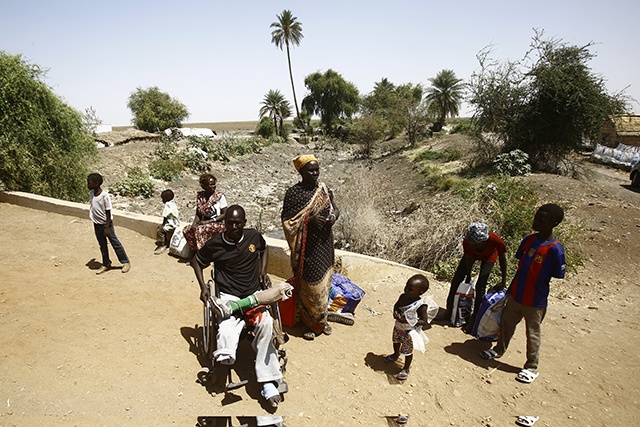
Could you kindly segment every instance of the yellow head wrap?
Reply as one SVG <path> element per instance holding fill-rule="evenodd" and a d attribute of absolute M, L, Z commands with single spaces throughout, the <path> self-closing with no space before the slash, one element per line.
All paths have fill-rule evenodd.
<path fill-rule="evenodd" d="M 317 158 L 313 155 L 309 155 L 303 155 L 299 156 L 292 160 L 295 167 L 298 172 L 307 164 L 310 162 L 315 161 L 317 162 Z"/>

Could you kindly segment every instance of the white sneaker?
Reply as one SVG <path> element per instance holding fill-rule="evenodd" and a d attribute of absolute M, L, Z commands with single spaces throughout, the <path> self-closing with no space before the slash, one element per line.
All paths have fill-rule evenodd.
<path fill-rule="evenodd" d="M 229 301 L 224 300 L 211 296 L 210 298 L 211 306 L 219 320 L 223 320 L 228 318 L 232 315 L 233 311 L 230 305 Z"/>

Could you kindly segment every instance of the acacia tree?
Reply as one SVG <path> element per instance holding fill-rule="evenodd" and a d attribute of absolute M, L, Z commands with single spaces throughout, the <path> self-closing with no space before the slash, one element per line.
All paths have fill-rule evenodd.
<path fill-rule="evenodd" d="M 182 123 L 189 115 L 187 107 L 166 93 L 161 91 L 156 85 L 147 89 L 143 89 L 139 87 L 131 94 L 127 105 L 134 115 L 132 122 L 139 129 L 149 132 L 158 132 L 171 127 L 180 127 Z"/>
<path fill-rule="evenodd" d="M 363 97 L 361 107 L 364 115 L 369 115 L 374 117 L 383 124 L 385 137 L 390 139 L 395 137 L 401 133 L 404 128 L 404 113 L 395 85 L 386 78 L 382 78 L 380 82 L 375 82 L 373 91 L 367 95 Z"/>
<path fill-rule="evenodd" d="M 267 94 L 265 94 L 259 113 L 260 118 L 267 116 L 273 118 L 274 127 L 280 136 L 284 136 L 284 131 L 283 120 L 291 116 L 291 110 L 289 102 L 284 97 L 282 93 L 278 90 L 269 90 Z"/>
<path fill-rule="evenodd" d="M 298 46 L 303 38 L 302 29 L 302 24 L 297 21 L 297 17 L 294 17 L 290 10 L 284 10 L 280 15 L 276 15 L 278 21 L 271 24 L 270 27 L 274 29 L 271 34 L 272 37 L 271 42 L 273 43 L 282 50 L 284 45 L 286 48 L 288 66 L 293 94 L 295 108 L 296 110 L 296 116 L 300 121 L 300 114 L 297 101 L 292 71 L 290 55 L 290 46 Z"/>
<path fill-rule="evenodd" d="M 445 123 L 447 116 L 454 117 L 458 115 L 460 106 L 463 96 L 464 85 L 462 79 L 457 78 L 452 70 L 444 69 L 437 74 L 435 78 L 430 78 L 431 85 L 427 90 L 426 100 L 429 102 L 429 109 L 436 118 L 436 120 L 433 126 L 433 131 L 437 132 L 441 130 Z"/>
<path fill-rule="evenodd" d="M 84 130 L 81 113 L 66 105 L 43 81 L 46 74 L 38 65 L 27 62 L 19 55 L 12 56 L 0 50 L 0 181 L 6 189 L 29 192 L 74 201 L 84 201 L 87 197 L 86 178 L 97 151 L 95 142 Z"/>
<path fill-rule="evenodd" d="M 302 100 L 302 108 L 310 114 L 316 114 L 320 116 L 321 123 L 324 129 L 327 133 L 331 133 L 337 120 L 352 117 L 358 108 L 360 99 L 358 91 L 354 84 L 345 80 L 340 74 L 329 68 L 325 73 L 316 72 L 309 75 L 305 78 L 305 85 L 310 93 Z"/>
<path fill-rule="evenodd" d="M 587 63 L 595 56 L 590 50 L 592 43 L 582 46 L 574 46 L 555 39 L 542 39 L 542 32 L 536 31 L 530 50 L 521 61 L 500 62 L 489 58 L 490 48 L 485 49 L 478 54 L 481 69 L 471 75 L 469 103 L 475 108 L 474 121 L 479 130 L 490 133 L 502 143 L 504 152 L 520 149 L 529 155 L 532 167 L 557 173 L 561 171 L 560 166 L 570 153 L 579 151 L 585 141 L 598 141 L 605 120 L 612 115 L 622 113 L 628 108 L 623 93 L 611 95 L 606 90 L 603 77 L 592 72 Z M 492 146 L 491 142 L 479 135 L 480 147 Z"/>

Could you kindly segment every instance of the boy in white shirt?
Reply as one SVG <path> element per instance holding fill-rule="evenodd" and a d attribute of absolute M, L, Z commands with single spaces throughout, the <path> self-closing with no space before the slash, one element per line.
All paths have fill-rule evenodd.
<path fill-rule="evenodd" d="M 116 236 L 113 222 L 111 201 L 108 191 L 101 189 L 103 178 L 99 173 L 90 173 L 87 178 L 87 186 L 90 191 L 90 217 L 94 224 L 94 231 L 99 244 L 102 257 L 102 265 L 95 274 L 100 275 L 112 268 L 107 244 L 107 240 L 110 242 L 122 266 L 122 273 L 129 272 L 131 265 L 124 248 Z"/>
<path fill-rule="evenodd" d="M 174 200 L 174 194 L 172 190 L 168 189 L 161 192 L 161 197 L 164 204 L 163 214 L 162 212 L 163 222 L 158 226 L 157 235 L 156 248 L 154 253 L 157 255 L 163 254 L 170 245 L 171 238 L 176 228 L 180 224 L 178 208 Z"/>

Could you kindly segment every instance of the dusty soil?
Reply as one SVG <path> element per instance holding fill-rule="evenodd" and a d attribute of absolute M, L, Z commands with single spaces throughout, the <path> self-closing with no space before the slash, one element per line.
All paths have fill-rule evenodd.
<path fill-rule="evenodd" d="M 535 174 L 526 178 L 545 201 L 559 201 L 570 207 L 566 214 L 580 221 L 581 248 L 587 261 L 577 273 L 554 285 L 544 326 L 540 376 L 531 386 L 513 380 L 524 361 L 525 334 L 520 326 L 508 353 L 499 361 L 484 361 L 476 355 L 489 344 L 469 338 L 457 329 L 434 325 L 427 333 L 430 339 L 426 354 L 416 354 L 409 380 L 400 385 L 394 378 L 400 367 L 383 364 L 382 357 L 391 351 L 392 306 L 407 279 L 373 271 L 357 283 L 367 292 L 353 327 L 334 324 L 334 334 L 307 343 L 296 328 L 290 331 L 292 338 L 286 346 L 290 359 L 286 376 L 290 389 L 277 411 L 288 427 L 349 425 L 378 426 L 396 425 L 392 417 L 407 413 L 413 426 L 477 425 L 494 426 L 513 425 L 517 415 L 539 415 L 541 426 L 628 426 L 640 422 L 638 375 L 639 321 L 637 263 L 640 244 L 640 193 L 627 187 L 627 173 L 588 164 L 591 174 L 583 180 Z M 252 416 L 266 413 L 251 375 L 251 348 L 245 341 L 235 375 L 250 379 L 249 387 L 226 394 L 196 383 L 196 372 L 206 363 L 198 347 L 203 310 L 190 266 L 170 256 L 153 256 L 153 240 L 122 228 L 116 230 L 132 261 L 131 273 L 124 275 L 117 269 L 96 277 L 100 254 L 88 219 L 77 219 L 0 203 L 0 259 L 2 263 L 0 293 L 0 342 L 4 343 L 0 361 L 0 425 L 175 425 L 194 426 L 197 416 Z M 278 235 L 278 216 L 285 188 L 298 180 L 289 160 L 301 152 L 314 151 L 322 161 L 323 178 L 340 194 L 340 185 L 348 180 L 355 167 L 388 171 L 388 182 L 381 183 L 381 192 L 392 187 L 395 210 L 424 201 L 424 190 L 419 172 L 403 156 L 388 154 L 373 162 L 353 160 L 352 153 L 288 144 L 269 147 L 262 154 L 249 156 L 214 168 L 229 201 L 247 206 L 249 221 L 271 235 Z M 123 166 L 148 163 L 152 143 L 132 143 L 103 150 L 100 169 L 108 184 L 121 176 Z M 185 221 L 194 209 L 192 200 L 198 185 L 194 176 L 167 185 L 175 190 Z M 116 199 L 117 208 L 158 215 L 162 208 L 159 200 Z M 442 304 L 448 284 L 433 282 L 431 294 Z"/>

